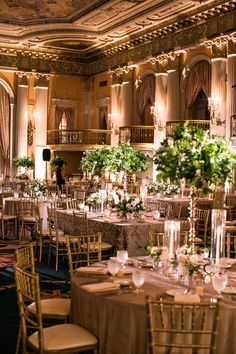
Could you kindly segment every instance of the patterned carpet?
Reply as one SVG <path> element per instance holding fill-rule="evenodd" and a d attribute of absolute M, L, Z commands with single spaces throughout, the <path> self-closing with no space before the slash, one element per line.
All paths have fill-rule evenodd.
<path fill-rule="evenodd" d="M 15 261 L 15 257 L 14 254 L 16 249 L 25 247 L 29 242 L 29 241 L 8 240 L 1 240 L 0 243 L 0 269 L 2 268 L 11 267 L 13 266 Z"/>

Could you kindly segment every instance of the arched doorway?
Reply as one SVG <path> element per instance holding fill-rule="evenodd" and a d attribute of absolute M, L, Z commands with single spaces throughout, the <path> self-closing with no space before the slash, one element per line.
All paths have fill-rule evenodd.
<path fill-rule="evenodd" d="M 140 120 L 140 124 L 143 125 L 153 125 L 153 119 L 151 115 L 151 106 L 153 106 L 155 101 L 155 78 L 154 74 L 149 74 L 143 78 L 137 94 L 137 99 L 138 113 Z"/>
<path fill-rule="evenodd" d="M 208 97 L 210 96 L 211 78 L 211 68 L 210 63 L 206 60 L 200 60 L 192 67 L 187 76 L 185 90 L 185 112 L 184 114 L 185 120 L 189 120 L 198 119 L 204 120 L 209 119 L 208 104 Z"/>

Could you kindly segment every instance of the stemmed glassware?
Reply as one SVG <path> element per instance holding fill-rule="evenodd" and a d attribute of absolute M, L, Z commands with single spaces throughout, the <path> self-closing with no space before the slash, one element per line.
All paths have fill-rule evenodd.
<path fill-rule="evenodd" d="M 219 299 L 221 296 L 222 298 L 221 291 L 226 287 L 228 278 L 227 277 L 227 273 L 221 270 L 217 270 L 212 276 L 212 282 L 213 288 L 217 291 Z"/>
<path fill-rule="evenodd" d="M 143 291 L 139 289 L 144 283 L 145 279 L 145 275 L 142 269 L 138 268 L 137 268 L 133 270 L 132 275 L 132 281 L 136 289 L 133 291 L 137 294 L 138 294 Z"/>
<path fill-rule="evenodd" d="M 108 270 L 111 275 L 112 275 L 111 280 L 114 281 L 114 279 L 115 275 L 119 272 L 120 266 L 120 264 L 118 260 L 116 259 L 110 259 L 108 262 Z"/>
<path fill-rule="evenodd" d="M 128 258 L 128 251 L 126 250 L 118 250 L 117 253 L 117 260 L 120 262 L 122 269 L 125 269 L 125 264 Z"/>

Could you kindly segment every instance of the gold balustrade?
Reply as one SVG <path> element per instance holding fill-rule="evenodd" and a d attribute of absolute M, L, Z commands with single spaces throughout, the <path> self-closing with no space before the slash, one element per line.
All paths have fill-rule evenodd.
<path fill-rule="evenodd" d="M 99 145 L 110 145 L 110 140 L 111 132 L 110 130 L 92 129 L 69 130 L 62 130 L 59 129 L 55 130 L 47 130 L 47 144 L 50 145 L 65 145 L 63 144 L 70 145 L 90 144 Z"/>
<path fill-rule="evenodd" d="M 187 121 L 181 120 L 177 121 L 170 121 L 166 122 L 166 136 L 172 136 L 175 130 L 180 124 L 183 124 Z M 204 130 L 210 130 L 210 120 L 188 120 L 188 124 L 191 126 L 195 126 L 203 129 Z"/>
<path fill-rule="evenodd" d="M 130 126 L 124 126 L 119 128 L 119 132 L 120 132 L 119 136 L 119 140 L 120 142 L 127 141 L 129 140 L 131 144 L 141 143 L 144 144 L 153 144 L 154 142 L 154 126 L 134 125 Z"/>

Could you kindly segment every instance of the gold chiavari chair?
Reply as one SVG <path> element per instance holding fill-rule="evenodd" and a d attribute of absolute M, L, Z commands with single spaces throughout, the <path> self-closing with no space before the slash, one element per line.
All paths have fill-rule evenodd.
<path fill-rule="evenodd" d="M 163 246 L 164 234 L 165 233 L 150 231 L 149 234 L 150 245 L 153 246 L 158 246 L 156 247 Z"/>
<path fill-rule="evenodd" d="M 15 215 L 11 215 L 5 214 L 4 208 L 0 213 L 1 217 L 1 228 L 2 238 L 4 241 L 5 235 L 6 235 L 10 233 L 15 237 L 17 237 L 17 216 Z"/>
<path fill-rule="evenodd" d="M 236 196 L 234 195 L 226 195 L 225 204 L 226 204 L 227 214 L 227 220 L 231 221 L 236 220 Z"/>
<path fill-rule="evenodd" d="M 20 239 L 25 238 L 26 236 L 26 231 L 28 230 L 32 237 L 32 231 L 33 233 L 36 229 L 36 215 L 39 215 L 39 209 L 37 203 L 37 201 L 23 199 L 18 203 L 16 203 L 16 211 L 19 227 Z"/>
<path fill-rule="evenodd" d="M 47 324 L 49 320 L 57 321 L 67 323 L 69 318 L 71 302 L 70 299 L 56 298 L 52 299 L 44 299 L 40 300 L 41 309 L 42 317 Z M 33 243 L 28 244 L 30 245 L 20 249 L 17 249 L 15 253 L 16 261 L 16 266 L 23 271 L 28 272 L 32 274 L 36 274 L 34 248 Z M 36 310 L 36 305 L 34 301 L 27 306 L 29 311 L 35 316 Z M 20 344 L 21 338 L 21 328 L 19 328 L 19 332 L 18 336 L 16 353 L 20 352 L 19 351 Z"/>
<path fill-rule="evenodd" d="M 196 235 L 198 239 L 198 244 L 201 240 L 204 242 L 204 246 L 206 247 L 208 242 L 207 237 L 208 236 L 210 232 L 209 227 L 209 222 L 210 210 L 208 209 L 202 209 L 196 208 L 196 214 L 195 212 L 196 222 Z"/>
<path fill-rule="evenodd" d="M 50 264 L 51 260 L 51 256 L 53 252 L 55 256 L 55 265 L 56 271 L 58 271 L 59 257 L 65 258 L 67 257 L 66 238 L 66 237 L 63 231 L 59 229 L 57 214 L 57 209 L 55 208 L 48 208 L 48 224 L 50 240 L 49 251 L 48 264 Z"/>
<path fill-rule="evenodd" d="M 42 309 L 40 298 L 40 293 L 39 278 L 38 274 L 31 274 L 20 269 L 19 267 L 15 266 L 15 278 L 20 319 L 22 343 L 22 353 L 28 353 L 30 349 L 35 352 L 43 354 L 58 353 L 71 353 L 69 354 L 88 351 L 93 351 L 94 354 L 97 353 L 97 338 L 91 333 L 82 327 L 77 325 L 68 323 L 58 324 L 44 328 L 43 326 Z M 36 310 L 34 315 L 28 310 L 28 302 L 35 303 L 35 308 Z"/>
<path fill-rule="evenodd" d="M 77 235 L 83 235 L 89 234 L 88 222 L 87 217 L 87 213 L 85 212 L 79 211 L 81 212 L 75 212 L 74 210 L 73 214 L 74 218 L 74 234 Z M 111 255 L 112 257 L 113 250 L 113 246 L 108 242 L 106 242 L 102 241 L 102 258 L 105 259 L 110 257 Z"/>
<path fill-rule="evenodd" d="M 201 349 L 205 349 L 204 353 L 214 354 L 216 349 L 216 341 L 219 319 L 220 302 L 214 303 L 206 303 L 202 302 L 196 303 L 185 303 L 155 300 L 147 296 L 146 303 L 148 338 L 149 353 L 153 354 L 163 350 L 165 348 L 168 353 L 173 351 L 179 353 L 184 353 L 191 351 L 191 353 L 198 353 Z"/>
<path fill-rule="evenodd" d="M 35 247 L 35 251 L 36 253 L 39 248 L 39 262 L 43 261 L 42 260 L 43 248 L 48 248 L 49 251 L 50 243 L 50 235 L 49 228 L 43 229 L 43 225 L 42 220 L 39 215 L 36 215 L 36 232 Z"/>
<path fill-rule="evenodd" d="M 77 199 L 73 198 L 67 198 L 66 202 L 67 204 L 67 209 L 77 209 L 78 205 L 78 203 Z"/>
<path fill-rule="evenodd" d="M 229 232 L 226 235 L 226 254 L 228 258 L 235 258 L 236 256 L 236 233 L 235 235 L 236 229 L 233 234 Z"/>
<path fill-rule="evenodd" d="M 71 278 L 75 269 L 81 266 L 87 266 L 95 262 L 98 262 L 102 260 L 102 237 L 101 233 L 96 233 L 96 234 L 76 236 L 67 236 L 66 238 L 68 258 L 69 270 Z"/>
<path fill-rule="evenodd" d="M 180 219 L 182 206 L 181 207 L 181 203 L 177 203 L 169 202 L 167 206 L 167 215 L 168 219 Z"/>

